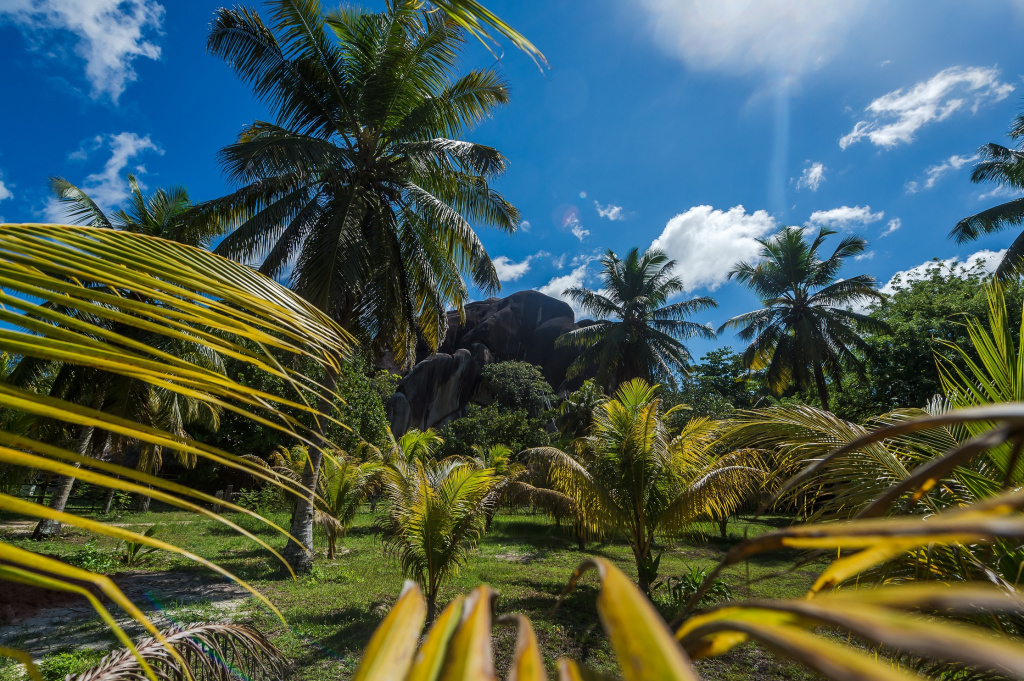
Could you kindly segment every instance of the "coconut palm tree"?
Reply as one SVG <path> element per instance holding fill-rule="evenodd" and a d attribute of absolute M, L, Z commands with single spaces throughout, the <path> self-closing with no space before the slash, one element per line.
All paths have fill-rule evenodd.
<path fill-rule="evenodd" d="M 981 159 L 974 169 L 970 180 L 975 183 L 994 182 L 1014 193 L 1024 192 L 1024 112 L 1015 118 L 1009 133 L 1010 138 L 1018 142 L 1017 148 L 1010 148 L 991 143 L 980 148 L 978 152 Z M 951 231 L 949 237 L 959 244 L 973 242 L 982 236 L 1024 224 L 1024 198 L 1018 197 L 960 220 Z M 995 273 L 999 279 L 1024 274 L 1024 232 L 1013 239 Z"/>
<path fill-rule="evenodd" d="M 852 368 L 863 377 L 863 363 L 854 350 L 865 351 L 867 346 L 860 334 L 864 332 L 887 332 L 886 324 L 850 308 L 863 301 L 880 298 L 873 277 L 862 275 L 840 279 L 838 275 L 846 260 L 866 250 L 866 240 L 853 235 L 843 238 L 830 256 L 823 259 L 818 254 L 826 238 L 837 232 L 823 227 L 812 241 L 806 241 L 804 228 L 786 226 L 777 235 L 761 240 L 761 259 L 755 263 L 738 263 L 728 275 L 760 296 L 764 307 L 732 318 L 720 327 L 719 333 L 728 328 L 739 329 L 738 336 L 749 343 L 742 360 L 745 367 L 756 371 L 764 370 L 768 388 L 778 395 L 793 387 L 802 390 L 816 389 L 824 410 L 830 410 L 826 376 L 839 386 L 843 368 Z"/>
<path fill-rule="evenodd" d="M 316 0 L 273 0 L 269 26 L 251 9 L 220 9 L 216 15 L 207 42 L 209 52 L 224 59 L 271 109 L 273 121 L 254 121 L 220 157 L 236 191 L 202 206 L 195 214 L 203 219 L 218 219 L 233 227 L 216 252 L 258 266 L 261 273 L 288 279 L 291 288 L 360 337 L 372 339 L 376 351 L 391 351 L 400 366 L 413 361 L 418 340 L 434 350 L 447 332 L 447 308 L 462 310 L 469 295 L 464 276 L 485 292 L 499 289 L 497 274 L 471 223 L 513 232 L 519 221 L 518 211 L 489 184 L 504 172 L 507 161 L 496 149 L 464 140 L 463 135 L 508 100 L 508 88 L 498 72 L 489 68 L 455 76 L 465 35 L 458 20 L 443 12 L 430 11 L 415 0 L 396 0 L 382 13 L 340 9 L 325 15 Z M 312 451 L 303 481 L 311 496 L 297 505 L 291 531 L 300 542 L 285 549 L 295 568 L 307 570 L 312 540 L 313 500 L 322 454 Z M 445 2 L 442 7 L 457 9 L 467 3 Z"/>
<path fill-rule="evenodd" d="M 383 468 L 381 463 L 374 461 L 359 463 L 345 456 L 325 461 L 321 478 L 320 495 L 316 516 L 316 523 L 326 532 L 328 543 L 328 559 L 335 559 L 336 544 L 339 537 L 344 538 L 352 524 L 360 506 L 377 483 Z"/>
<path fill-rule="evenodd" d="M 315 1 L 274 0 L 268 26 L 256 12 L 240 9 L 219 9 L 208 38 L 208 51 L 224 59 L 272 110 L 274 122 L 254 121 L 220 156 L 226 172 L 239 187 L 234 193 L 203 205 L 198 215 L 218 215 L 236 228 L 217 246 L 217 253 L 258 265 L 261 272 L 276 277 L 286 275 L 294 290 L 351 329 L 375 339 L 379 348 L 393 351 L 400 365 L 413 360 L 417 339 L 436 349 L 447 328 L 446 308 L 462 309 L 469 296 L 463 275 L 486 292 L 500 288 L 495 271 L 470 222 L 512 232 L 518 223 L 518 211 L 488 184 L 504 172 L 506 161 L 498 151 L 460 138 L 509 98 L 506 84 L 494 69 L 455 74 L 465 33 L 446 13 L 420 11 L 421 2 L 395 1 L 384 13 L 338 10 L 324 15 Z"/>
<path fill-rule="evenodd" d="M 611 394 L 623 382 L 639 377 L 651 382 L 660 377 L 671 380 L 674 371 L 685 372 L 691 355 L 681 341 L 696 337 L 710 339 L 715 337 L 712 327 L 685 320 L 691 315 L 718 306 L 710 297 L 698 297 L 667 305 L 672 297 L 685 291 L 682 279 L 671 274 L 676 264 L 662 250 L 650 249 L 642 254 L 634 247 L 623 260 L 610 250 L 602 257 L 602 285 L 597 291 L 578 286 L 567 289 L 563 293 L 597 320 L 595 324 L 566 333 L 557 340 L 558 346 L 581 348 L 581 354 L 569 367 L 567 375 L 571 378 L 596 369 L 598 382 Z"/>
<path fill-rule="evenodd" d="M 615 396 L 599 407 L 591 435 L 586 438 L 587 447 L 577 449 L 576 456 L 554 448 L 538 448 L 528 453 L 549 462 L 549 481 L 552 487 L 572 500 L 582 523 L 594 537 L 623 532 L 636 562 L 639 589 L 649 594 L 657 576 L 659 558 L 652 553 L 656 536 L 677 536 L 701 520 L 718 520 L 734 511 L 758 487 L 763 476 L 757 453 L 752 450 L 738 451 L 719 458 L 714 452 L 717 424 L 707 419 L 692 419 L 676 438 L 669 437 L 655 387 L 640 378 L 623 384 Z"/>
<path fill-rule="evenodd" d="M 380 521 L 385 549 L 399 559 L 403 574 L 418 583 L 424 591 L 428 607 L 428 621 L 432 620 L 439 590 L 459 573 L 485 530 L 487 512 L 494 501 L 492 492 L 501 479 L 489 468 L 480 468 L 471 462 L 453 458 L 440 461 L 417 460 L 410 462 L 396 460 L 385 468 L 381 479 L 389 507 Z"/>
<path fill-rule="evenodd" d="M 176 186 L 166 189 L 159 188 L 146 197 L 135 175 L 127 174 L 129 193 L 123 208 L 109 215 L 83 190 L 62 177 L 51 177 L 49 181 L 51 192 L 63 207 L 71 223 L 109 229 L 114 229 L 153 236 L 195 246 L 205 247 L 211 238 L 221 232 L 221 226 L 212 220 L 193 215 L 189 212 L 193 205 L 185 188 Z"/>
<path fill-rule="evenodd" d="M 601 404 L 606 398 L 593 380 L 588 379 L 575 391 L 569 393 L 559 405 L 557 409 L 556 424 L 563 438 L 570 440 L 582 437 L 588 434 L 594 420 L 594 415 Z"/>

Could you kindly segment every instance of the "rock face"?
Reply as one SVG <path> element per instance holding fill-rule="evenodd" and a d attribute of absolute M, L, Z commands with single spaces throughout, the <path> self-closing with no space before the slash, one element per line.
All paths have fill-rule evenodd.
<path fill-rule="evenodd" d="M 566 382 L 566 369 L 578 355 L 578 350 L 554 347 L 556 339 L 564 333 L 594 323 L 587 320 L 575 321 L 573 310 L 568 304 L 535 291 L 521 291 L 504 298 L 494 298 L 468 304 L 465 309 L 465 321 L 461 323 L 457 312 L 448 312 L 448 332 L 436 354 L 420 353 L 416 364 L 402 380 L 386 407 L 393 433 L 398 436 L 413 428 L 422 430 L 441 425 L 464 414 L 470 402 L 489 404 L 489 397 L 481 386 L 480 376 L 483 367 L 490 363 L 513 360 L 525 361 L 538 366 L 546 379 L 558 393 L 575 389 L 581 381 Z"/>

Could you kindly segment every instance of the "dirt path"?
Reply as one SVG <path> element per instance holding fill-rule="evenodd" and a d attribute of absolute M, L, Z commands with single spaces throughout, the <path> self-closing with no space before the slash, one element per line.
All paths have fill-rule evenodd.
<path fill-rule="evenodd" d="M 88 647 L 105 648 L 116 640 L 84 597 L 18 587 L 18 591 L 1 594 L 0 619 L 8 623 L 0 626 L 0 645 L 26 650 L 37 658 L 66 647 Z M 208 576 L 177 572 L 137 572 L 113 576 L 114 580 L 128 598 L 136 604 L 159 629 L 175 623 L 185 624 L 198 621 L 233 621 L 238 610 L 250 597 L 249 593 L 235 584 Z M 133 639 L 143 635 L 143 628 L 108 600 L 105 604 L 118 622 Z"/>

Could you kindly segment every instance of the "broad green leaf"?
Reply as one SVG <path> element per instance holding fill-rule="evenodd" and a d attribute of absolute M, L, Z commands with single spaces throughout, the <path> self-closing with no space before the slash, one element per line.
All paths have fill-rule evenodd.
<path fill-rule="evenodd" d="M 403 593 L 382 623 L 378 627 L 370 640 L 354 677 L 354 681 L 379 681 L 404 679 L 412 663 L 418 640 L 426 615 L 426 604 L 418 586 L 412 582 L 406 582 Z"/>
<path fill-rule="evenodd" d="M 652 681 L 672 679 L 690 681 L 697 679 L 685 655 L 658 612 L 625 574 L 604 558 L 592 558 L 579 566 L 573 574 L 566 592 L 572 589 L 580 577 L 590 569 L 597 570 L 601 580 L 601 589 L 598 599 L 598 610 L 603 624 L 619 663 L 625 681 Z"/>
<path fill-rule="evenodd" d="M 481 586 L 473 590 L 465 600 L 461 622 L 449 642 L 446 661 L 439 677 L 444 681 L 485 681 L 496 679 L 493 662 L 491 636 L 493 599 L 497 596 L 489 587 Z"/>
<path fill-rule="evenodd" d="M 447 655 L 449 642 L 462 620 L 466 597 L 461 595 L 452 600 L 452 601 L 430 627 L 425 640 L 415 658 L 415 662 L 407 677 L 408 681 L 435 681 L 439 676 Z"/>

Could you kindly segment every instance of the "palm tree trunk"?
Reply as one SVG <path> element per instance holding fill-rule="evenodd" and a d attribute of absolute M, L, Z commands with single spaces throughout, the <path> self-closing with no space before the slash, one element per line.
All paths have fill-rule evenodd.
<path fill-rule="evenodd" d="M 301 484 L 307 491 L 303 496 L 297 497 L 291 520 L 290 534 L 293 538 L 289 539 L 282 555 L 297 574 L 306 574 L 312 568 L 314 556 L 313 547 L 313 524 L 315 508 L 314 503 L 323 456 L 322 448 L 316 447 L 309 452 L 302 474 Z M 336 374 L 328 368 L 325 382 L 329 392 L 333 397 L 336 387 Z M 332 403 L 324 396 L 319 401 L 319 409 L 321 413 L 328 414 Z M 317 418 L 317 429 L 321 442 L 325 440 L 326 425 L 323 419 Z"/>
<path fill-rule="evenodd" d="M 108 488 L 104 500 L 103 510 L 102 511 L 103 515 L 108 515 L 111 511 L 113 501 L 115 492 L 114 488 Z"/>
<path fill-rule="evenodd" d="M 721 539 L 727 539 L 727 524 L 729 519 L 727 515 L 717 520 L 720 532 Z"/>
<path fill-rule="evenodd" d="M 827 387 L 825 379 L 820 363 L 814 365 L 814 374 L 819 398 L 822 404 L 822 408 L 827 412 L 831 412 Z"/>
<path fill-rule="evenodd" d="M 49 505 L 52 510 L 64 512 L 76 479 L 72 476 L 59 476 L 56 486 L 56 490 Z M 40 539 L 60 535 L 63 524 L 56 520 L 45 518 L 40 520 L 34 530 L 32 539 Z M 95 431 L 95 426 L 80 426 L 76 453 L 83 456 L 88 456 L 90 442 Z M 80 464 L 75 462 L 74 467 L 79 468 Z"/>

